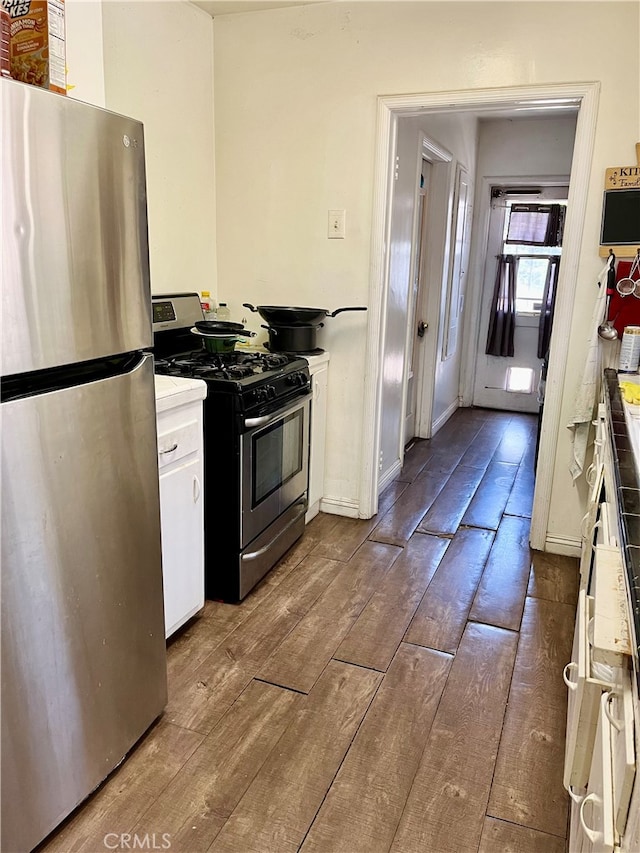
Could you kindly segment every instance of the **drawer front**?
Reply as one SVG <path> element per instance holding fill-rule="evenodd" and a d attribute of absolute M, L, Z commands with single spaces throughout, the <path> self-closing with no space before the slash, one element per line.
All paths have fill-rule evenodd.
<path fill-rule="evenodd" d="M 622 671 L 620 681 L 613 690 L 607 694 L 607 701 L 604 707 L 610 734 L 612 767 L 613 801 L 615 828 L 621 837 L 624 833 L 628 816 L 631 797 L 635 776 L 635 755 L 633 699 L 630 677 L 628 671 Z"/>
<path fill-rule="evenodd" d="M 613 784 L 611 768 L 611 746 L 609 730 L 610 726 L 605 710 L 609 696 L 605 692 L 601 699 L 587 794 L 580 805 L 580 822 L 583 833 L 591 843 L 591 850 L 595 853 L 613 853 L 616 840 L 613 809 Z"/>
<path fill-rule="evenodd" d="M 593 676 L 591 649 L 588 637 L 588 626 L 593 614 L 593 599 L 581 589 L 579 596 L 572 654 L 572 661 L 565 667 L 564 678 L 568 688 L 567 727 L 565 749 L 564 784 L 567 789 L 584 789 L 587 784 L 593 751 L 601 697 L 604 691 L 613 688 L 612 682 L 604 681 Z"/>
<path fill-rule="evenodd" d="M 191 454 L 198 451 L 202 444 L 202 425 L 200 420 L 196 418 L 182 423 L 162 432 L 163 423 L 159 421 L 158 446 L 158 465 L 162 468 Z"/>

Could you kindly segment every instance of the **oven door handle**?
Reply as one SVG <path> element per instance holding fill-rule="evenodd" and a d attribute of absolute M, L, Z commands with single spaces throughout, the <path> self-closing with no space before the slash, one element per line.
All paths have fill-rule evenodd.
<path fill-rule="evenodd" d="M 244 420 L 244 425 L 247 430 L 260 427 L 270 423 L 286 415 L 300 407 L 301 399 L 303 403 L 307 400 L 311 398 L 311 393 L 307 390 L 304 395 L 304 398 L 300 397 L 296 398 L 296 403 L 266 415 L 254 418 L 248 418 Z"/>
<path fill-rule="evenodd" d="M 300 509 L 292 520 L 282 529 L 276 534 L 276 536 L 265 545 L 256 551 L 243 554 L 241 558 L 243 562 L 254 560 L 261 556 L 270 549 L 278 538 L 279 538 L 300 519 L 301 515 L 306 511 L 306 499 L 302 498 L 298 503 Z"/>

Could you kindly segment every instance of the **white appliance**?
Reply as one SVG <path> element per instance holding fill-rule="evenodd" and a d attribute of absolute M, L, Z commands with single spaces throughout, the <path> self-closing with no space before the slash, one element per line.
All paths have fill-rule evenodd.
<path fill-rule="evenodd" d="M 206 382 L 197 379 L 155 375 L 158 445 L 165 623 L 165 636 L 169 637 L 204 606 L 203 416 L 202 402 L 207 392 Z"/>

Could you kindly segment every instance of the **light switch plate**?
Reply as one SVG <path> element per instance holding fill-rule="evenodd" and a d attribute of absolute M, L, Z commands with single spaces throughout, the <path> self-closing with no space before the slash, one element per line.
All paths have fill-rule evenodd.
<path fill-rule="evenodd" d="M 346 211 L 343 209 L 328 210 L 328 233 L 327 235 L 329 239 L 345 239 L 345 230 Z"/>

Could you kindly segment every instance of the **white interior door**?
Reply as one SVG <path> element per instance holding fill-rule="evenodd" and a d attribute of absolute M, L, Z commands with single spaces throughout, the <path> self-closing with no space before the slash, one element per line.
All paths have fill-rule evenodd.
<path fill-rule="evenodd" d="M 505 249 L 505 228 L 511 203 L 526 201 L 551 200 L 563 201 L 567 198 L 568 186 L 543 188 L 538 192 L 519 196 L 504 189 L 500 195 L 492 199 L 483 286 L 479 337 L 474 384 L 473 406 L 536 413 L 539 409 L 539 386 L 543 360 L 537 356 L 540 309 L 536 295 L 544 285 L 546 270 L 544 255 L 560 253 L 560 249 L 529 246 L 511 246 Z M 501 357 L 485 354 L 499 256 L 507 251 L 517 256 L 516 299 L 518 306 L 514 339 L 514 357 Z"/>
<path fill-rule="evenodd" d="M 428 192 L 431 164 L 423 157 L 418 198 L 416 240 L 412 276 L 412 289 L 409 313 L 408 335 L 409 339 L 408 354 L 409 372 L 408 370 L 404 435 L 405 447 L 416 434 L 416 417 L 418 393 L 418 372 L 420 345 L 426 330 L 426 324 L 421 314 L 425 302 L 423 293 L 424 267 L 424 251 L 426 243 L 424 238 L 427 216 Z"/>

